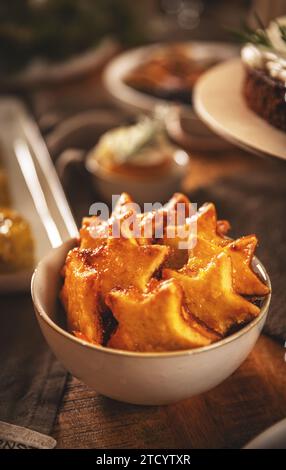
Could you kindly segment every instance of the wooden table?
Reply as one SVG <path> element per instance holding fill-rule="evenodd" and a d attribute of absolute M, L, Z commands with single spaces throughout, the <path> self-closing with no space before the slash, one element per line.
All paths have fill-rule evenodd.
<path fill-rule="evenodd" d="M 284 348 L 269 337 L 261 336 L 252 353 L 242 366 L 227 380 L 210 392 L 170 406 L 158 407 L 143 407 L 119 403 L 99 395 L 74 378 L 70 378 L 59 412 L 53 435 L 58 442 L 59 448 L 178 448 L 239 448 L 261 431 L 286 416 L 286 382 Z M 254 168 L 258 165 L 265 165 L 265 170 L 274 163 L 269 160 L 262 160 L 235 149 L 219 154 L 197 154 L 193 156 L 190 171 L 185 180 L 185 189 L 192 190 L 211 182 L 220 176 Z"/>
<path fill-rule="evenodd" d="M 141 448 L 149 449 L 159 448 L 239 448 L 260 432 L 286 415 L 286 378 L 283 348 L 269 338 L 261 336 L 251 355 L 231 377 L 211 391 L 173 405 L 158 407 L 144 407 L 119 403 L 99 395 L 74 378 L 70 378 L 59 412 L 53 435 L 57 439 L 59 448 Z"/>
<path fill-rule="evenodd" d="M 143 407 L 119 403 L 99 395 L 74 378 L 70 377 L 57 418 L 53 433 L 59 448 L 227 448 L 240 448 L 249 440 L 269 426 L 286 416 L 286 382 L 284 348 L 271 338 L 262 335 L 251 354 L 241 367 L 223 383 L 211 391 L 170 406 L 158 407 Z M 271 160 L 264 160 L 233 148 L 225 152 L 192 155 L 189 174 L 186 176 L 184 188 L 189 191 L 210 183 L 221 176 L 261 167 L 276 164 Z M 93 96 L 91 106 L 104 103 L 105 97 L 98 85 L 98 78 L 90 77 L 73 87 L 66 86 L 54 92 L 36 94 L 36 115 L 40 115 L 45 107 L 53 107 L 53 99 L 61 110 L 61 104 L 70 103 L 71 99 L 76 96 L 76 108 L 84 101 L 87 105 Z"/>

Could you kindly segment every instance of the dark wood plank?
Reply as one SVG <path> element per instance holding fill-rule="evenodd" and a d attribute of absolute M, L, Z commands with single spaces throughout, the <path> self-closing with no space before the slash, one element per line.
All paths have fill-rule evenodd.
<path fill-rule="evenodd" d="M 284 349 L 276 342 L 262 335 L 254 350 L 242 366 L 225 382 L 209 392 L 179 403 L 163 407 L 143 407 L 123 404 L 106 398 L 89 389 L 74 378 L 70 378 L 54 431 L 54 436 L 57 440 L 59 448 L 161 448 L 239 448 L 255 435 L 286 415 L 286 381 L 284 355 Z"/>

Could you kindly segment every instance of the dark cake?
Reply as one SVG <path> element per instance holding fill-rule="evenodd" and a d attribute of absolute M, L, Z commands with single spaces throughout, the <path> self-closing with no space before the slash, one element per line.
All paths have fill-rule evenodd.
<path fill-rule="evenodd" d="M 245 68 L 245 77 L 243 85 L 243 94 L 249 108 L 273 126 L 281 130 L 286 131 L 286 16 L 275 19 L 270 22 L 269 26 L 265 29 L 260 22 L 257 30 L 248 29 L 245 38 L 247 42 L 242 49 L 241 54 L 242 61 Z"/>
<path fill-rule="evenodd" d="M 266 71 L 253 68 L 246 67 L 245 79 L 243 86 L 243 94 L 250 109 L 274 126 L 286 132 L 286 86 L 282 81 L 270 77 Z"/>

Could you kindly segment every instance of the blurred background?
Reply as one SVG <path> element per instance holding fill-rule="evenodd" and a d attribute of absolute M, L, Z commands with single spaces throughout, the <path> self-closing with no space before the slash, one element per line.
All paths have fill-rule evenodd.
<path fill-rule="evenodd" d="M 285 13 L 286 5 L 283 0 L 146 0 L 142 2 L 135 2 L 131 0 L 44 0 L 1 0 L 0 7 L 0 93 L 19 92 L 30 102 L 43 130 L 54 124 L 61 105 L 69 109 L 62 110 L 61 115 L 76 110 L 96 106 L 106 99 L 99 85 L 97 73 L 100 65 L 112 55 L 120 50 L 149 43 L 165 41 L 213 40 L 220 41 L 233 41 L 229 29 L 238 29 L 247 21 L 250 25 L 253 21 L 253 11 L 257 12 L 264 24 L 268 24 L 269 20 Z M 57 108 L 54 113 L 54 100 L 52 95 L 38 97 L 37 92 L 53 88 Z M 71 91 L 69 85 L 80 85 Z"/>
<path fill-rule="evenodd" d="M 254 12 L 258 13 L 262 22 L 267 25 L 271 19 L 285 13 L 286 7 L 285 1 L 277 0 L 145 0 L 141 3 L 129 0 L 14 0 L 1 0 L 0 7 L 0 93 L 5 94 L 15 94 L 25 101 L 36 120 L 45 139 L 53 160 L 57 161 L 64 152 L 71 149 L 87 151 L 96 144 L 98 137 L 109 128 L 129 120 L 128 109 L 120 107 L 107 91 L 102 80 L 102 73 L 109 61 L 123 51 L 139 46 L 160 42 L 203 41 L 221 41 L 230 43 L 234 41 L 233 30 L 239 30 L 244 23 L 253 24 Z M 222 154 L 210 158 L 204 152 L 195 156 L 198 148 L 188 149 L 194 152 L 192 177 L 187 186 L 188 190 L 199 181 L 204 182 L 205 164 L 208 170 L 208 178 L 217 173 L 213 162 L 224 158 Z M 75 171 L 78 183 L 82 169 L 76 168 L 60 176 L 71 201 L 75 205 L 79 204 L 80 194 L 68 190 L 68 180 Z M 225 165 L 220 165 L 220 171 L 236 170 L 236 157 L 232 156 Z M 83 196 L 85 209 L 88 202 L 96 196 L 92 193 Z M 83 210 L 79 209 L 80 218 Z"/>
<path fill-rule="evenodd" d="M 232 40 L 229 29 L 239 29 L 244 22 L 253 23 L 253 12 L 257 12 L 265 26 L 273 18 L 285 13 L 286 6 L 283 0 L 208 0 L 144 0 L 144 2 L 135 2 L 131 0 L 83 0 L 79 2 L 74 0 L 2 0 L 0 6 L 0 73 L 2 89 L 12 87 L 16 84 L 21 85 L 19 79 L 28 68 L 33 69 L 35 76 L 44 63 L 60 65 L 69 59 L 80 56 L 99 47 L 103 41 L 112 40 L 122 49 L 159 41 L 204 40 Z M 42 83 L 46 80 L 42 77 Z"/>

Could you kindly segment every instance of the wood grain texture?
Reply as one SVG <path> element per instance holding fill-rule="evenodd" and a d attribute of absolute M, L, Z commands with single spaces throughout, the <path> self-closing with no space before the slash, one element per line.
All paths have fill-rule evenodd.
<path fill-rule="evenodd" d="M 58 448 L 142 448 L 146 449 L 163 448 L 240 448 L 256 435 L 286 415 L 286 379 L 283 347 L 269 337 L 261 336 L 253 352 L 245 362 L 230 378 L 210 392 L 170 406 L 162 407 L 141 407 L 119 403 L 98 395 L 74 378 L 70 378 L 61 408 L 59 412 L 53 435 L 58 442 Z M 210 183 L 218 178 L 247 170 L 253 171 L 257 165 L 264 165 L 265 170 L 276 162 L 258 158 L 236 149 L 218 154 L 194 154 L 191 162 L 189 172 L 186 176 L 184 187 L 188 192 Z"/>
<path fill-rule="evenodd" d="M 240 448 L 249 440 L 269 426 L 286 416 L 286 380 L 284 354 L 284 348 L 269 337 L 261 336 L 252 353 L 240 368 L 224 382 L 213 390 L 201 395 L 170 406 L 160 407 L 143 407 L 119 403 L 99 395 L 74 378 L 70 377 L 58 415 L 53 434 L 58 443 L 58 448 L 143 448 L 147 449 L 162 448 Z M 190 167 L 182 188 L 189 193 L 222 177 L 247 171 L 255 172 L 256 167 L 267 169 L 276 163 L 274 159 L 262 159 L 234 148 L 223 152 L 191 153 Z M 91 105 L 106 106 L 106 96 L 96 78 L 89 77 L 89 82 L 83 81 L 57 93 L 52 92 L 35 94 L 33 101 L 38 118 L 55 110 L 62 114 L 67 102 L 69 111 L 74 100 L 73 111 L 78 111 L 83 101 Z M 86 215 L 87 199 L 83 200 L 85 205 L 78 210 L 78 191 L 71 200 L 75 214 Z M 94 88 L 98 93 L 93 95 Z M 91 96 L 95 96 L 91 104 Z"/>
<path fill-rule="evenodd" d="M 250 356 L 244 363 L 231 377 L 211 391 L 176 404 L 162 407 L 144 407 L 119 403 L 99 395 L 74 378 L 70 378 L 54 430 L 53 437 L 57 440 L 59 448 L 142 448 L 146 449 L 161 448 L 239 448 L 260 432 L 286 415 L 286 381 L 284 355 L 284 348 L 270 338 L 262 336 Z"/>

